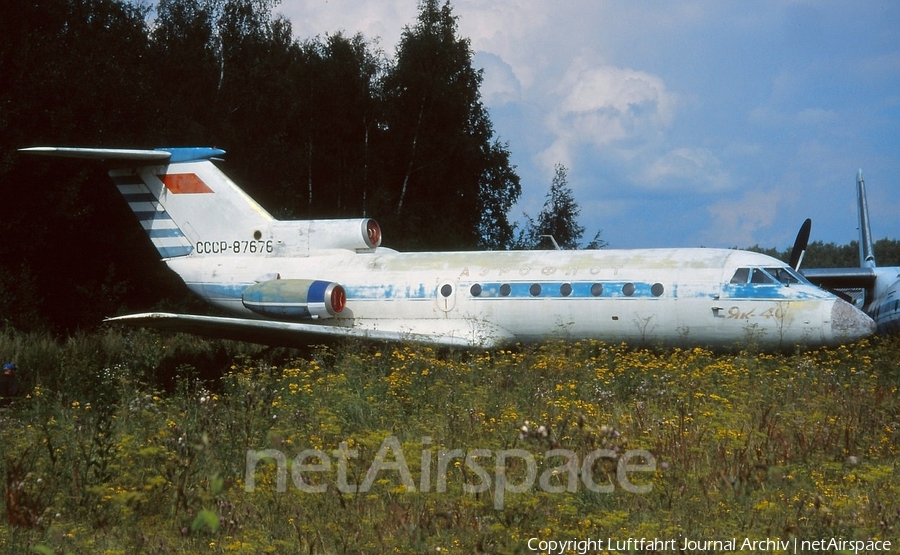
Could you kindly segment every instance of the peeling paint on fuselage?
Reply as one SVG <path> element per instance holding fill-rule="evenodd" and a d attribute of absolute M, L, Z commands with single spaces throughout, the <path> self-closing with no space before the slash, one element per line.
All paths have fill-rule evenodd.
<path fill-rule="evenodd" d="M 726 285 L 737 267 L 783 267 L 782 263 L 758 253 L 719 249 L 661 249 L 606 251 L 521 251 L 429 253 L 399 253 L 386 248 L 367 253 L 337 250 L 300 258 L 256 257 L 236 263 L 235 257 L 180 258 L 168 261 L 194 291 L 216 304 L 243 316 L 253 316 L 241 303 L 241 291 L 266 276 L 278 275 L 283 279 L 321 279 L 341 284 L 347 292 L 346 310 L 337 316 L 335 324 L 380 327 L 414 323 L 417 328 L 453 329 L 454 324 L 468 330 L 479 322 L 506 341 L 532 341 L 554 336 L 663 344 L 690 344 L 729 345 L 751 336 L 762 345 L 836 342 L 825 328 L 835 298 L 810 284 Z M 219 264 L 226 261 L 234 271 L 221 272 Z"/>

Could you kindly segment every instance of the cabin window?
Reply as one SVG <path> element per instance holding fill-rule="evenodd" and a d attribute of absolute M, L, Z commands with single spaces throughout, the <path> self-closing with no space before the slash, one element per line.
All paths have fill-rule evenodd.
<path fill-rule="evenodd" d="M 470 289 L 470 292 L 472 296 L 477 297 L 482 293 L 482 286 L 479 284 L 473 284 Z"/>
<path fill-rule="evenodd" d="M 651 288 L 651 293 L 656 297 L 660 297 L 664 292 L 664 286 L 660 283 L 655 283 Z"/>
<path fill-rule="evenodd" d="M 530 294 L 535 297 L 539 296 L 541 293 L 542 289 L 540 284 L 536 283 L 531 285 L 530 290 Z"/>
<path fill-rule="evenodd" d="M 567 283 L 563 283 L 560 287 L 560 293 L 563 297 L 567 297 L 571 295 L 573 289 L 572 288 L 571 284 Z"/>
<path fill-rule="evenodd" d="M 740 268 L 735 271 L 733 276 L 730 281 L 731 284 L 744 284 L 748 282 L 750 272 L 750 268 Z"/>
<path fill-rule="evenodd" d="M 502 284 L 499 289 L 500 295 L 504 297 L 506 297 L 510 295 L 511 291 L 511 286 L 508 284 Z"/>
<path fill-rule="evenodd" d="M 632 283 L 627 283 L 622 286 L 622 291 L 624 295 L 629 297 L 633 295 L 635 291 L 635 285 Z"/>
<path fill-rule="evenodd" d="M 602 295 L 603 291 L 603 285 L 599 283 L 594 283 L 591 288 L 591 294 L 596 297 L 598 297 Z"/>
<path fill-rule="evenodd" d="M 440 291 L 441 295 L 446 298 L 451 296 L 453 289 L 452 285 L 448 284 L 444 284 L 441 288 Z"/>

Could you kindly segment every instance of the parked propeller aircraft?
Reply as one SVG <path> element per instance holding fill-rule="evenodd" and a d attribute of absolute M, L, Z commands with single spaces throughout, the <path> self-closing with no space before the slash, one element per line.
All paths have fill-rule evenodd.
<path fill-rule="evenodd" d="M 736 250 L 695 248 L 629 250 L 449 252 L 402 253 L 382 246 L 382 231 L 373 219 L 276 221 L 211 162 L 225 153 L 211 148 L 170 148 L 151 150 L 37 147 L 22 150 L 36 154 L 103 160 L 112 168 L 109 173 L 165 262 L 194 293 L 234 315 L 228 317 L 163 313 L 146 313 L 115 317 L 111 321 L 266 343 L 300 342 L 328 337 L 408 340 L 443 345 L 488 347 L 558 337 L 653 345 L 729 347 L 751 344 L 767 349 L 837 345 L 873 333 L 875 322 L 852 305 L 816 287 L 784 263 L 762 254 Z"/>
<path fill-rule="evenodd" d="M 876 321 L 878 333 L 887 333 L 900 330 L 900 267 L 876 267 L 867 203 L 866 193 L 862 170 L 859 170 L 857 176 L 857 196 L 858 204 L 860 265 L 855 268 L 817 268 L 803 270 L 803 274 L 813 283 L 830 290 L 841 291 L 863 290 L 863 295 L 857 304 Z"/>

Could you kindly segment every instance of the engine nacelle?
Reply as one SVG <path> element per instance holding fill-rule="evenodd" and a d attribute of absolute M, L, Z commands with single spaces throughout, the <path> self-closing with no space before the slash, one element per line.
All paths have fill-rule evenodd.
<path fill-rule="evenodd" d="M 346 294 L 344 288 L 337 283 L 319 280 L 285 279 L 276 279 L 255 284 L 247 288 L 242 295 L 242 302 L 245 307 L 254 312 L 264 316 L 282 319 L 332 318 L 343 310 L 346 304 Z"/>
<path fill-rule="evenodd" d="M 308 230 L 308 244 L 311 249 L 330 249 L 334 248 L 360 250 L 372 249 L 380 246 L 382 237 L 380 226 L 372 218 L 364 218 L 360 219 L 324 220 L 310 220 Z"/>

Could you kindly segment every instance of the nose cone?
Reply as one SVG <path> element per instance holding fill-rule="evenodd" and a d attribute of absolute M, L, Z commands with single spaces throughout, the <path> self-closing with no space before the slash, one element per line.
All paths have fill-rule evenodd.
<path fill-rule="evenodd" d="M 832 344 L 837 344 L 854 341 L 872 335 L 875 331 L 876 325 L 873 319 L 849 303 L 838 298 L 834 303 L 831 312 L 831 334 Z"/>

